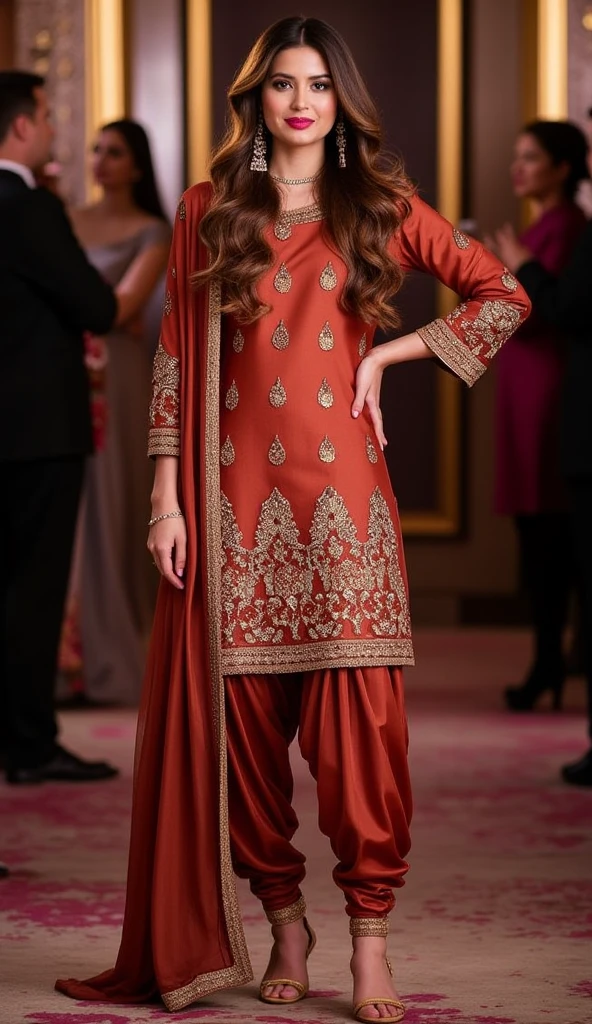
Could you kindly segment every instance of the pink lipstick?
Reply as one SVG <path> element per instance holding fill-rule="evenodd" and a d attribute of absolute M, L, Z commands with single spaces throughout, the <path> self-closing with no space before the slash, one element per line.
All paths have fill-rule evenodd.
<path fill-rule="evenodd" d="M 314 123 L 312 119 L 295 117 L 293 118 L 285 119 L 286 123 L 291 127 L 297 130 L 303 130 L 307 128 Z"/>

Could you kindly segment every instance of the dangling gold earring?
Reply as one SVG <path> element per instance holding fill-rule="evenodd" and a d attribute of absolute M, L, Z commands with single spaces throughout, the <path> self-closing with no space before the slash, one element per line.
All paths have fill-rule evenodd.
<path fill-rule="evenodd" d="M 252 157 L 250 167 L 251 171 L 265 172 L 268 170 L 266 158 L 267 148 L 264 132 L 263 116 L 260 111 L 258 118 L 258 122 L 254 140 Z"/>
<path fill-rule="evenodd" d="M 338 151 L 338 164 L 341 169 L 346 168 L 346 134 L 343 116 L 342 112 L 339 116 L 336 126 L 336 143 Z"/>

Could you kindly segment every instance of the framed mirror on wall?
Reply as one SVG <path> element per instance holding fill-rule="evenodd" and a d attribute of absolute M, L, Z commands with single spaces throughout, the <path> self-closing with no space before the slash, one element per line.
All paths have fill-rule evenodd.
<path fill-rule="evenodd" d="M 460 219 L 463 188 L 462 132 L 463 88 L 463 0 L 425 0 L 420 5 L 410 0 L 376 0 L 369 9 L 335 0 L 317 0 L 314 15 L 333 24 L 347 39 L 381 112 L 386 146 L 404 157 L 409 174 L 417 183 L 422 196 L 455 223 Z M 385 377 L 382 404 L 389 444 L 386 455 L 406 535 L 419 537 L 454 538 L 462 530 L 462 386 L 430 361 L 392 368 Z M 223 133 L 227 88 L 252 42 L 267 25 L 294 12 L 289 0 L 260 0 L 259 4 L 238 6 L 231 0 L 186 0 L 187 50 L 188 173 L 193 182 L 204 178 L 211 146 Z M 397 298 L 405 332 L 448 312 L 456 300 L 428 276 L 412 275 Z"/>

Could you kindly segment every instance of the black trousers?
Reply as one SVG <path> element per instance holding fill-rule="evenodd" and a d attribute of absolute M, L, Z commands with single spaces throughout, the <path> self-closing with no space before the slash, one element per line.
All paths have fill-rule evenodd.
<path fill-rule="evenodd" d="M 575 562 L 580 581 L 581 595 L 581 628 L 583 644 L 583 657 L 587 688 L 589 734 L 592 740 L 592 476 L 568 479 L 571 511 L 570 515 Z"/>
<path fill-rule="evenodd" d="M 531 672 L 541 683 L 563 677 L 564 672 L 563 633 L 567 622 L 570 593 L 575 583 L 574 564 L 570 531 L 570 521 L 568 513 L 541 513 L 517 516 L 515 520 L 518 532 L 523 584 L 529 596 L 531 605 L 535 640 L 534 661 Z"/>
<path fill-rule="evenodd" d="M 5 767 L 35 767 L 50 759 L 55 748 L 57 729 L 54 708 L 54 692 L 58 653 L 85 462 L 83 455 L 69 458 L 1 463 L 4 497 L 0 503 L 0 534 L 5 542 L 3 571 L 0 575 L 0 746 Z"/>

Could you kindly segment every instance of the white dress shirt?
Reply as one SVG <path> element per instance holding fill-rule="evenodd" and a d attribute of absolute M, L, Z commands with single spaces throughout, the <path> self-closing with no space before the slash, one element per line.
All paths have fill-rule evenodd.
<path fill-rule="evenodd" d="M 37 187 L 34 175 L 30 168 L 14 161 L 4 159 L 0 159 L 0 170 L 6 170 L 19 175 L 24 180 L 28 187 L 33 189 Z"/>

